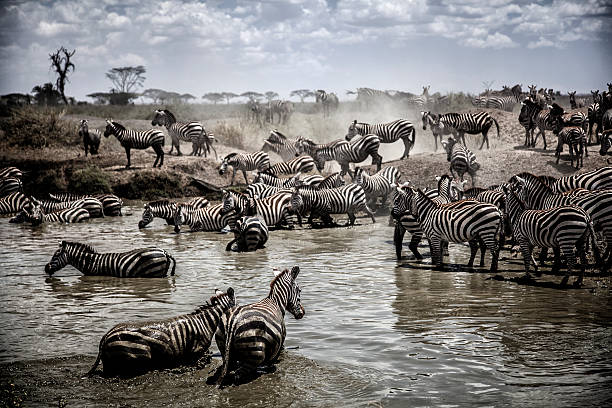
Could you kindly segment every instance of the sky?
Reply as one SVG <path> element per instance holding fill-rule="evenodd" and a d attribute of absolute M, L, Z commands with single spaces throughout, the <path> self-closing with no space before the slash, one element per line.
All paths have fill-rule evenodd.
<path fill-rule="evenodd" d="M 86 0 L 22 1 L 2 0 L 0 4 L 0 94 L 29 92 L 36 85 L 55 81 L 55 74 L 50 68 L 49 54 L 62 46 L 77 50 L 73 58 L 76 69 L 66 87 L 66 94 L 85 101 L 88 93 L 109 91 L 113 84 L 104 75 L 112 67 L 144 65 L 147 70 L 144 87 L 191 94 L 199 98 L 206 92 L 276 91 L 284 98 L 294 89 L 327 89 L 348 100 L 345 91 L 363 87 L 420 93 L 424 85 L 431 85 L 430 93 L 455 91 L 478 92 L 483 91 L 483 81 L 493 81 L 493 88 L 520 83 L 525 91 L 530 84 L 564 91 L 587 92 L 592 89 L 605 89 L 607 82 L 612 82 L 612 2 L 603 0 L 508 1 L 440 0 L 269 0 L 265 1 L 221 0 L 202 1 L 180 0 Z"/>

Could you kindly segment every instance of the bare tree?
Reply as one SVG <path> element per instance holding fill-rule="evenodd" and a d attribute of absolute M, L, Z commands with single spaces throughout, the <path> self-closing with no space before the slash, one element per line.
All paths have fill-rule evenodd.
<path fill-rule="evenodd" d="M 146 78 L 142 75 L 147 71 L 143 65 L 133 67 L 123 67 L 113 68 L 106 73 L 106 77 L 112 81 L 115 87 L 114 89 L 118 92 L 123 93 L 129 93 L 134 89 L 141 86 Z"/>
<path fill-rule="evenodd" d="M 76 50 L 70 52 L 63 46 L 55 52 L 56 53 L 48 54 L 51 61 L 51 68 L 53 68 L 58 75 L 56 82 L 56 87 L 60 94 L 63 101 L 67 106 L 68 101 L 65 95 L 65 83 L 69 81 L 67 77 L 71 69 L 74 72 L 75 66 L 69 59 L 75 54 Z"/>
<path fill-rule="evenodd" d="M 484 81 L 482 82 L 483 86 L 485 89 L 485 94 L 488 95 L 491 93 L 492 88 L 491 88 L 493 84 L 496 81 L 492 80 L 490 81 Z"/>
<path fill-rule="evenodd" d="M 308 89 L 298 89 L 300 90 L 295 90 L 290 93 L 290 97 L 297 96 L 301 99 L 301 103 L 304 103 L 304 99 L 308 97 L 313 97 L 315 96 L 314 92 Z"/>

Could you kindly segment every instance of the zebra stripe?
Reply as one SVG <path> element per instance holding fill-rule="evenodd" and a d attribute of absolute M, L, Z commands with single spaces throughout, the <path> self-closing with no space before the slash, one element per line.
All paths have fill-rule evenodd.
<path fill-rule="evenodd" d="M 177 122 L 175 115 L 167 109 L 162 110 L 156 110 L 151 125 L 165 126 L 171 138 L 172 144 L 171 148 L 168 154 L 171 154 L 175 146 L 178 156 L 182 155 L 180 148 L 180 140 L 192 142 L 192 149 L 191 156 L 204 154 L 206 156 L 212 146 L 203 125 L 199 122 L 194 121 L 188 122 Z"/>
<path fill-rule="evenodd" d="M 299 155 L 296 147 L 297 139 L 290 139 L 276 129 L 273 129 L 270 134 L 266 140 L 264 140 L 264 145 L 261 150 L 265 152 L 271 151 L 277 154 L 285 161 L 289 160 Z"/>
<path fill-rule="evenodd" d="M 191 231 L 219 231 L 228 226 L 233 229 L 238 216 L 235 212 L 230 212 L 224 213 L 222 203 L 217 205 L 204 207 L 199 209 L 194 209 L 190 206 L 175 205 L 173 216 L 174 232 L 179 233 L 182 225 L 189 225 Z"/>
<path fill-rule="evenodd" d="M 85 157 L 89 153 L 93 155 L 98 153 L 100 143 L 102 134 L 99 130 L 95 129 L 89 129 L 87 120 L 84 119 L 80 121 L 78 133 L 79 137 L 82 138 L 85 152 Z"/>
<path fill-rule="evenodd" d="M 149 277 L 166 277 L 172 260 L 173 264 L 171 275 L 174 275 L 176 264 L 175 259 L 164 250 L 156 248 L 137 249 L 120 253 L 99 253 L 90 245 L 74 242 L 62 241 L 59 248 L 45 267 L 45 273 L 51 275 L 67 265 L 71 265 L 84 274 L 90 276 L 109 276 L 122 278 Z"/>
<path fill-rule="evenodd" d="M 344 139 L 351 141 L 355 136 L 360 135 L 364 136 L 373 134 L 379 137 L 380 143 L 392 143 L 400 139 L 403 141 L 405 149 L 401 159 L 409 157 L 410 150 L 415 146 L 416 129 L 410 121 L 403 119 L 399 119 L 392 122 L 375 124 L 361 123 L 355 120 L 349 125 L 348 132 Z"/>
<path fill-rule="evenodd" d="M 519 122 L 525 129 L 525 139 L 524 146 L 528 146 L 532 147 L 535 145 L 534 134 L 533 135 L 536 125 L 536 117 L 541 110 L 542 110 L 540 106 L 536 104 L 530 99 L 525 99 L 521 104 L 521 110 L 519 114 Z"/>
<path fill-rule="evenodd" d="M 241 193 L 224 190 L 222 200 L 223 214 L 234 211 L 240 216 L 250 216 L 257 215 L 261 217 L 269 227 L 280 227 L 283 220 L 291 229 L 292 223 L 288 218 L 291 204 L 291 193 L 280 191 L 272 196 L 261 199 L 254 199 L 245 194 Z"/>
<path fill-rule="evenodd" d="M 397 183 L 401 173 L 394 167 L 390 166 L 371 176 L 367 172 L 364 168 L 357 168 L 355 172 L 355 184 L 360 185 L 364 190 L 369 204 L 373 202 L 376 203 L 378 197 L 382 197 L 381 208 L 385 205 L 388 196 L 394 189 L 393 185 Z"/>
<path fill-rule="evenodd" d="M 35 200 L 36 204 L 41 206 L 44 213 L 50 213 L 69 208 L 84 208 L 89 214 L 90 218 L 104 217 L 103 205 L 100 201 L 92 197 L 85 197 L 79 200 L 58 202 L 47 200 Z"/>
<path fill-rule="evenodd" d="M 283 162 L 275 164 L 269 167 L 265 172 L 266 173 L 276 176 L 283 174 L 293 175 L 297 173 L 306 173 L 314 170 L 315 166 L 315 162 L 313 158 L 307 155 L 301 155 L 303 156 L 295 157 L 288 161 Z"/>
<path fill-rule="evenodd" d="M 215 337 L 216 343 L 223 359 L 223 364 L 212 379 L 221 386 L 233 382 L 238 384 L 243 381 L 255 371 L 258 366 L 272 363 L 276 361 L 282 349 L 286 335 L 286 330 L 284 321 L 285 309 L 297 319 L 303 318 L 305 312 L 300 300 L 301 289 L 296 280 L 300 270 L 296 265 L 290 271 L 286 269 L 277 275 L 271 282 L 269 295 L 261 301 L 247 305 L 233 308 L 225 312 L 220 321 Z M 235 370 L 232 375 L 231 370 Z"/>
<path fill-rule="evenodd" d="M 589 143 L 593 143 L 592 142 L 593 129 L 594 125 L 598 123 L 599 107 L 600 104 L 598 102 L 594 102 L 588 106 L 587 113 L 588 127 Z M 600 132 L 599 128 L 597 132 Z"/>
<path fill-rule="evenodd" d="M 43 223 L 55 222 L 64 223 L 78 223 L 90 218 L 89 212 L 85 208 L 74 207 L 62 209 L 51 213 L 45 214 L 40 204 L 33 202 L 30 208 L 26 207 L 22 208 L 20 215 L 11 221 L 14 222 L 21 222 L 19 221 L 30 222 L 34 227 Z"/>
<path fill-rule="evenodd" d="M 230 185 L 233 185 L 235 176 L 237 170 L 241 170 L 247 185 L 249 184 L 246 173 L 246 171 L 254 171 L 252 170 L 265 171 L 270 167 L 270 160 L 268 154 L 261 151 L 251 153 L 231 153 L 224 158 L 219 169 L 219 174 L 222 175 L 226 172 L 228 166 L 232 166 L 232 176 Z"/>
<path fill-rule="evenodd" d="M 123 202 L 120 198 L 115 195 L 111 194 L 101 194 L 83 195 L 79 195 L 71 193 L 55 193 L 53 194 L 49 194 L 50 199 L 57 201 L 75 201 L 87 198 L 92 197 L 98 200 L 102 203 L 105 216 L 120 216 Z"/>
<path fill-rule="evenodd" d="M 184 207 L 189 207 L 193 210 L 205 207 L 209 205 L 209 201 L 203 197 L 196 197 L 187 202 L 181 203 L 174 203 L 167 200 L 162 200 L 151 202 L 145 204 L 141 220 L 139 221 L 138 226 L 141 229 L 145 227 L 152 222 L 154 218 L 161 218 L 165 220 L 168 225 L 174 225 L 174 218 L 175 204 Z"/>
<path fill-rule="evenodd" d="M 210 298 L 208 302 L 197 308 L 194 312 L 167 319 L 148 321 L 140 323 L 132 322 L 117 324 L 103 336 L 100 342 L 98 355 L 94 364 L 87 375 L 92 375 L 102 360 L 104 375 L 116 375 L 139 374 L 152 369 L 169 368 L 184 364 L 193 364 L 206 355 L 211 343 L 221 317 L 227 311 L 236 305 L 234 291 L 230 286 L 225 293 L 215 289 L 216 295 Z"/>
<path fill-rule="evenodd" d="M 514 95 L 510 96 L 491 96 L 487 98 L 485 105 L 486 108 L 490 108 L 497 109 L 509 112 L 513 112 L 514 108 L 520 101 L 520 95 Z"/>
<path fill-rule="evenodd" d="M 130 149 L 145 149 L 149 147 L 153 148 L 156 154 L 156 158 L 153 167 L 156 167 L 159 161 L 159 167 L 163 166 L 164 151 L 163 153 L 164 139 L 164 134 L 159 130 L 152 129 L 144 131 L 129 130 L 117 122 L 106 120 L 107 125 L 104 134 L 105 138 L 114 135 L 125 149 L 128 162 L 126 168 L 131 167 L 131 160 Z"/>
<path fill-rule="evenodd" d="M 441 141 L 443 147 L 447 153 L 447 159 L 450 163 L 450 169 L 451 175 L 457 174 L 457 175 L 462 181 L 466 172 L 470 175 L 472 187 L 475 184 L 474 179 L 476 175 L 476 171 L 479 170 L 480 166 L 477 162 L 474 153 L 469 150 L 465 145 L 459 143 L 453 138 L 449 136 L 448 141 Z"/>
<path fill-rule="evenodd" d="M 21 170 L 15 167 L 5 167 L 0 169 L 0 179 L 9 178 L 17 178 L 21 179 L 23 175 L 23 174 Z"/>
<path fill-rule="evenodd" d="M 556 164 L 558 164 L 560 159 L 560 155 L 563 150 L 563 145 L 567 144 L 569 148 L 569 153 L 571 165 L 573 167 L 574 157 L 574 153 L 576 156 L 576 169 L 579 169 L 583 164 L 583 156 L 585 153 L 588 157 L 588 152 L 586 148 L 586 135 L 584 131 L 581 127 L 571 126 L 563 127 L 557 134 L 558 141 L 555 156 L 557 157 Z"/>
<path fill-rule="evenodd" d="M 0 215 L 8 215 L 18 213 L 27 205 L 30 204 L 30 200 L 27 196 L 20 192 L 15 192 L 0 198 Z"/>
<path fill-rule="evenodd" d="M 269 235 L 268 226 L 262 218 L 255 216 L 249 217 L 247 216 L 240 219 L 236 222 L 236 227 L 234 231 L 235 238 L 227 244 L 226 251 L 247 252 L 255 251 L 264 247 Z"/>
<path fill-rule="evenodd" d="M 0 179 L 0 197 L 6 196 L 12 193 L 19 192 L 23 193 L 23 186 L 21 180 L 18 178 L 10 177 Z"/>
<path fill-rule="evenodd" d="M 452 128 L 457 132 L 458 138 L 465 145 L 464 133 L 473 134 L 483 133 L 483 140 L 479 149 L 482 149 L 486 141 L 487 148 L 489 148 L 488 132 L 493 124 L 495 124 L 497 129 L 497 135 L 499 138 L 499 125 L 496 119 L 486 112 L 479 112 L 475 113 L 448 113 L 439 115 L 436 121 L 436 126 L 443 128 Z"/>
<path fill-rule="evenodd" d="M 289 178 L 279 178 L 273 175 L 269 174 L 265 172 L 258 172 L 252 183 L 261 183 L 278 188 L 293 187 L 298 177 L 297 175 L 293 177 Z M 310 175 L 302 178 L 300 177 L 301 182 L 307 185 L 317 185 L 325 179 L 319 175 Z"/>

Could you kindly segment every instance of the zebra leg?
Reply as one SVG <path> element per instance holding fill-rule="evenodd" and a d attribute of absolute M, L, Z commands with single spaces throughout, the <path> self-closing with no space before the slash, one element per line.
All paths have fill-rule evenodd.
<path fill-rule="evenodd" d="M 159 164 L 158 167 L 161 168 L 163 164 L 164 155 L 163 148 L 161 145 L 154 145 L 153 148 L 156 154 L 156 159 L 153 166 L 154 168 L 158 162 L 159 160 Z"/>
<path fill-rule="evenodd" d="M 412 252 L 416 259 L 420 260 L 424 257 L 419 253 L 418 249 L 418 245 L 422 239 L 422 237 L 423 233 L 420 231 L 412 234 L 411 241 L 409 245 L 409 248 Z"/>
<path fill-rule="evenodd" d="M 356 218 L 355 214 L 353 212 L 349 211 L 348 213 L 347 211 L 348 218 L 349 216 L 349 220 L 345 225 L 346 227 L 353 226 L 355 226 L 354 225 Z"/>
<path fill-rule="evenodd" d="M 575 266 L 576 262 L 576 258 L 573 246 L 567 247 L 561 247 L 561 251 L 566 258 L 567 262 L 567 270 L 566 274 L 562 280 L 560 284 L 562 286 L 566 286 Z M 576 280 L 575 285 L 578 286 L 582 283 L 582 275 Z"/>
<path fill-rule="evenodd" d="M 435 265 L 434 270 L 444 270 L 443 260 L 442 245 L 443 243 L 440 237 L 434 235 L 430 239 L 430 248 L 432 256 L 432 263 Z"/>
<path fill-rule="evenodd" d="M 129 147 L 125 147 L 125 150 L 127 158 L 127 164 L 125 168 L 128 169 L 131 167 L 131 158 L 130 149 Z"/>
<path fill-rule="evenodd" d="M 394 242 L 396 254 L 396 256 L 398 260 L 402 259 L 401 253 L 403 240 L 406 230 L 401 224 L 400 222 L 397 222 L 395 226 L 394 233 Z"/>
<path fill-rule="evenodd" d="M 233 185 L 236 172 L 236 168 L 234 167 L 232 167 L 232 176 L 230 185 Z"/>
<path fill-rule="evenodd" d="M 538 270 L 532 255 L 532 247 L 526 239 L 518 234 L 515 234 L 515 238 L 519 244 L 520 249 L 523 256 L 525 271 L 525 277 L 531 279 L 530 266 L 533 262 L 534 267 L 536 271 Z"/>
<path fill-rule="evenodd" d="M 405 149 L 401 159 L 408 158 L 412 145 L 411 147 L 411 142 L 408 137 L 402 139 Z M 377 171 L 380 171 L 380 167 L 378 167 Z"/>
<path fill-rule="evenodd" d="M 245 181 L 245 182 L 248 187 L 249 183 L 247 176 L 246 171 L 246 170 L 243 169 L 242 171 Z"/>
<path fill-rule="evenodd" d="M 483 129 L 482 133 L 483 137 L 483 139 L 481 144 L 479 150 L 482 150 L 486 140 L 487 149 L 491 148 L 489 147 L 488 130 L 489 129 Z"/>
<path fill-rule="evenodd" d="M 473 267 L 474 260 L 479 247 L 479 246 L 478 242 L 474 239 L 473 239 L 468 242 L 470 247 L 470 258 L 468 263 L 467 266 L 471 268 Z"/>

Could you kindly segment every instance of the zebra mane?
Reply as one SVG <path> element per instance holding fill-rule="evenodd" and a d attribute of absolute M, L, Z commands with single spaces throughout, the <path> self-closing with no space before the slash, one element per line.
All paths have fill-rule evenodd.
<path fill-rule="evenodd" d="M 213 295 L 207 302 L 202 305 L 198 306 L 194 311 L 189 314 L 194 315 L 199 313 L 204 312 L 216 306 L 215 301 L 220 299 L 225 296 L 232 297 L 234 296 L 234 290 L 230 287 L 226 292 L 222 292 L 218 294 Z"/>
<path fill-rule="evenodd" d="M 226 156 L 225 157 L 223 160 L 229 160 L 229 159 L 234 157 L 238 155 L 238 153 L 234 153 L 236 152 L 232 153 L 231 153 Z"/>
<path fill-rule="evenodd" d="M 175 122 L 176 122 L 176 118 L 174 114 L 167 109 L 163 109 L 162 111 L 172 120 Z"/>
<path fill-rule="evenodd" d="M 268 296 L 270 297 L 272 294 L 272 293 L 274 286 L 279 279 L 284 276 L 288 274 L 291 271 L 287 268 L 285 269 L 274 277 L 270 284 L 270 291 Z"/>
<path fill-rule="evenodd" d="M 548 186 L 546 182 L 541 179 L 540 177 L 528 172 L 522 172 L 512 177 L 510 181 L 516 180 L 516 176 L 517 177 L 524 179 L 529 180 L 529 179 L 534 180 L 545 188 L 545 192 L 546 191 L 550 193 L 554 193 L 552 189 Z"/>
<path fill-rule="evenodd" d="M 88 244 L 78 242 L 62 241 L 62 247 L 70 246 L 83 251 L 91 253 L 97 253 L 96 249 L 92 246 Z"/>
<path fill-rule="evenodd" d="M 125 132 L 126 128 L 124 126 L 117 122 L 115 122 L 113 121 L 112 123 L 114 127 L 115 127 L 119 130 L 124 130 Z"/>

